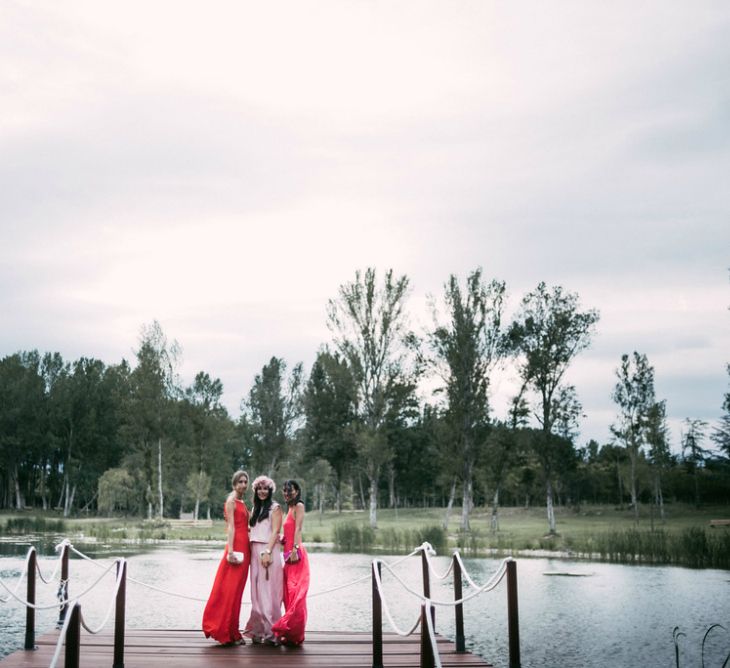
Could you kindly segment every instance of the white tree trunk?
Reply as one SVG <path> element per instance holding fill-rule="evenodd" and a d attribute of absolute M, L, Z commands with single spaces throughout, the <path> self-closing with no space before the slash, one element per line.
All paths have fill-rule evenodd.
<path fill-rule="evenodd" d="M 554 510 L 553 503 L 553 495 L 552 482 L 548 477 L 546 488 L 547 514 L 548 523 L 549 527 L 549 533 L 553 534 L 556 533 L 556 526 Z"/>
<path fill-rule="evenodd" d="M 158 440 L 158 484 L 159 506 L 159 516 L 161 520 L 164 516 L 164 501 L 162 485 L 162 443 L 161 436 Z"/>
<path fill-rule="evenodd" d="M 370 491 L 369 514 L 370 525 L 373 529 L 377 528 L 377 504 L 378 484 L 378 480 L 376 476 L 373 476 L 370 480 Z"/>

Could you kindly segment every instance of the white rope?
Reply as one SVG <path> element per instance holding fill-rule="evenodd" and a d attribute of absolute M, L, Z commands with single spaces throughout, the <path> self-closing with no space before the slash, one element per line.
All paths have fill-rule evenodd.
<path fill-rule="evenodd" d="M 68 613 L 65 618 L 63 625 L 60 631 L 55 650 L 49 668 L 55 668 L 57 662 L 60 655 L 61 649 L 64 643 L 72 615 L 75 606 L 80 605 L 78 602 L 74 602 L 68 611 Z"/>
<path fill-rule="evenodd" d="M 127 561 L 123 558 L 120 558 L 114 561 L 117 566 L 117 572 L 115 585 L 113 594 L 110 598 L 109 605 L 104 619 L 96 629 L 91 629 L 86 623 L 80 608 L 80 620 L 81 624 L 86 631 L 91 634 L 94 635 L 100 632 L 106 625 L 111 614 L 112 608 L 116 602 L 116 599 L 122 579 L 122 575 Z"/>
<path fill-rule="evenodd" d="M 465 602 L 483 593 L 494 589 L 499 583 L 506 573 L 506 563 L 513 560 L 511 557 L 506 557 L 501 563 L 499 568 L 487 582 L 487 583 L 470 594 L 454 601 L 443 601 L 428 599 L 420 593 L 414 590 L 405 583 L 390 567 L 387 563 L 377 559 L 373 561 L 382 563 L 402 586 L 407 591 L 422 601 L 430 600 L 435 605 L 448 606 L 452 607 Z"/>
<path fill-rule="evenodd" d="M 435 552 L 428 543 L 424 543 L 432 550 L 424 550 L 425 556 L 429 570 L 434 576 L 437 580 L 443 580 L 450 575 L 453 569 L 453 560 L 450 561 L 449 566 L 445 572 L 440 576 L 435 570 L 430 559 L 431 557 L 435 555 Z"/>
<path fill-rule="evenodd" d="M 382 586 L 381 575 L 378 569 L 375 567 L 378 560 L 373 560 L 371 568 L 373 572 L 383 609 L 390 624 L 397 634 L 401 636 L 410 636 L 420 624 L 420 615 L 409 631 L 405 632 L 401 630 L 395 622 L 390 612 L 385 596 L 383 595 Z"/>
<path fill-rule="evenodd" d="M 364 576 L 341 585 L 335 586 L 331 588 L 313 593 L 309 593 L 306 597 L 311 598 L 328 594 L 371 579 L 372 575 L 366 575 Z M 390 564 L 391 567 L 394 567 L 418 553 L 421 549 L 421 547 L 415 549 L 410 553 L 395 561 Z"/>
<path fill-rule="evenodd" d="M 96 581 L 81 593 L 71 598 L 62 599 L 57 603 L 41 606 L 36 604 L 32 604 L 26 600 L 19 597 L 0 579 L 0 585 L 10 593 L 11 597 L 27 607 L 37 610 L 44 610 L 51 609 L 78 601 L 96 586 L 111 569 L 116 563 L 112 563 L 99 577 Z"/>
<path fill-rule="evenodd" d="M 7 603 L 11 598 L 16 597 L 18 591 L 22 582 L 28 571 L 30 557 L 31 553 L 34 549 L 32 546 L 27 553 L 23 571 L 19 576 L 14 590 L 10 594 L 10 595 L 4 598 L 0 596 L 0 603 Z M 6 590 L 10 591 L 4 581 L 2 577 L 0 577 L 0 582 Z"/>
<path fill-rule="evenodd" d="M 425 613 L 427 629 L 432 651 L 432 655 L 434 659 L 435 668 L 442 668 L 442 664 L 435 637 L 435 630 L 433 624 L 432 612 L 433 610 L 433 603 L 428 599 L 426 599 Z"/>
<path fill-rule="evenodd" d="M 476 584 L 469 574 L 467 569 L 461 557 L 460 553 L 457 550 L 454 554 L 455 558 L 457 559 L 459 563 L 461 568 L 462 574 L 466 579 L 469 585 L 477 590 L 480 586 Z"/>
<path fill-rule="evenodd" d="M 47 580 L 42 573 L 39 562 L 36 560 L 36 567 L 39 578 L 45 584 L 51 584 L 55 579 L 62 562 L 63 554 L 62 548 L 67 545 L 70 545 L 70 541 L 65 538 L 60 543 L 56 545 L 54 549 L 59 554 L 53 572 Z"/>

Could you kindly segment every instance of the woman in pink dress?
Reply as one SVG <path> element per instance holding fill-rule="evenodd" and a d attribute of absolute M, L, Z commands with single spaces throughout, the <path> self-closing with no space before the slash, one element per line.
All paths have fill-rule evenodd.
<path fill-rule="evenodd" d="M 212 637 L 223 645 L 244 644 L 239 628 L 241 601 L 249 570 L 250 558 L 248 525 L 249 513 L 243 499 L 249 480 L 248 474 L 244 471 L 237 471 L 232 478 L 233 491 L 229 495 L 223 508 L 227 526 L 227 542 L 223 557 L 219 565 L 211 593 L 205 608 L 202 627 L 206 637 Z"/>
<path fill-rule="evenodd" d="M 266 476 L 259 476 L 253 481 L 254 504 L 249 523 L 249 530 L 251 553 L 250 587 L 252 608 L 245 633 L 253 638 L 254 642 L 277 644 L 271 627 L 282 616 L 283 586 L 283 566 L 279 538 L 282 522 L 282 509 L 272 498 L 276 488 L 274 482 Z"/>
<path fill-rule="evenodd" d="M 284 498 L 288 507 L 288 512 L 283 525 L 284 537 L 284 600 L 285 614 L 272 627 L 277 640 L 283 644 L 299 645 L 304 641 L 307 615 L 306 599 L 308 591 L 310 577 L 307 553 L 302 543 L 302 531 L 305 509 L 301 499 L 301 488 L 295 480 L 287 480 L 283 487 Z"/>

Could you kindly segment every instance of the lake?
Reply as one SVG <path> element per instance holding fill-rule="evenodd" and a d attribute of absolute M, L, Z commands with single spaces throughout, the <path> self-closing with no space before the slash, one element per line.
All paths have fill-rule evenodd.
<path fill-rule="evenodd" d="M 702 637 L 711 624 L 719 623 L 730 630 L 730 572 L 719 570 L 693 570 L 676 567 L 636 566 L 540 558 L 517 559 L 522 665 L 526 668 L 549 666 L 576 668 L 607 666 L 675 666 L 672 632 L 676 625 L 687 635 L 681 639 L 681 667 L 699 666 Z M 371 556 L 312 551 L 308 629 L 371 631 L 371 586 L 369 580 L 322 596 L 315 594 L 369 575 Z M 223 548 L 209 543 L 199 545 L 179 544 L 124 548 L 130 577 L 166 590 L 204 599 L 208 595 Z M 494 590 L 464 604 L 467 647 L 501 668 L 508 666 L 506 586 L 505 580 Z M 160 593 L 129 582 L 127 588 L 127 626 L 139 628 L 198 628 L 205 603 Z M 0 603 L 0 657 L 23 647 L 25 611 L 18 603 Z M 418 614 L 419 605 L 384 569 L 384 590 L 398 626 L 410 629 Z M 81 603 L 85 619 L 94 627 L 104 618 L 114 580 L 109 574 Z M 12 587 L 22 571 L 27 545 L 3 542 L 0 546 L 0 576 Z M 96 580 L 103 570 L 74 556 L 70 563 L 70 594 L 79 593 Z M 730 634 L 716 628 L 709 636 L 705 652 L 705 666 L 719 668 L 730 651 Z M 478 584 L 484 583 L 500 564 L 499 558 L 464 559 L 468 570 Z M 414 589 L 421 590 L 421 559 L 414 557 L 396 567 L 396 573 Z M 119 546 L 77 545 L 78 549 L 92 556 L 105 566 L 122 553 Z M 453 608 L 436 608 L 436 631 L 454 639 Z M 41 554 L 38 560 L 46 577 L 57 563 L 49 543 L 35 543 Z M 432 598 L 453 601 L 452 582 L 432 580 Z M 38 612 L 36 626 L 39 635 L 53 628 L 58 610 Z M 55 588 L 37 581 L 38 604 L 55 602 Z M 432 564 L 440 573 L 449 566 L 449 557 L 435 557 Z M 549 576 L 545 573 L 574 573 L 585 577 Z M 247 619 L 248 605 L 243 605 L 242 626 Z M 401 557 L 384 557 L 391 562 Z M 464 595 L 470 591 L 465 582 Z"/>

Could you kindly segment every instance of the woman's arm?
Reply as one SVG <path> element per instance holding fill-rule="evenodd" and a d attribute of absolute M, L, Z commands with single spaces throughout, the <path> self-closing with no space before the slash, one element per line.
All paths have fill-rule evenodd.
<path fill-rule="evenodd" d="M 279 505 L 271 511 L 271 533 L 264 552 L 261 558 L 264 566 L 268 566 L 272 562 L 272 558 L 271 554 L 274 546 L 279 540 L 279 534 L 282 523 L 282 511 Z"/>
<path fill-rule="evenodd" d="M 302 541 L 302 530 L 305 512 L 304 504 L 301 502 L 295 506 L 295 521 L 294 544 L 289 560 L 291 563 L 295 563 L 299 560 L 298 549 L 301 545 Z"/>
<path fill-rule="evenodd" d="M 235 503 L 233 495 L 231 495 L 227 498 L 226 505 L 227 540 L 227 547 L 228 549 L 227 558 L 230 563 L 236 563 L 233 557 L 235 530 L 234 516 L 235 510 Z"/>

